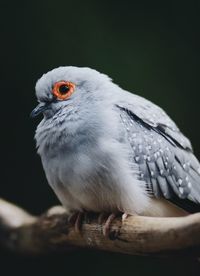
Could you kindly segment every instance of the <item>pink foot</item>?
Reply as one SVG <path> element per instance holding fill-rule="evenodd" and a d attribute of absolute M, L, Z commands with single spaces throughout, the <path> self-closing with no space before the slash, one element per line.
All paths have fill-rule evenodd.
<path fill-rule="evenodd" d="M 111 213 L 108 217 L 103 228 L 103 235 L 106 237 L 108 237 L 110 233 L 110 228 L 111 224 L 116 217 L 117 215 L 115 213 Z"/>
<path fill-rule="evenodd" d="M 105 225 L 103 227 L 103 235 L 106 237 L 108 237 L 110 233 L 110 228 L 111 224 L 116 217 L 117 215 L 116 213 L 112 213 L 109 215 L 106 213 L 102 212 L 102 214 L 101 212 L 98 218 L 98 224 L 103 224 L 104 220 L 105 221 Z"/>
<path fill-rule="evenodd" d="M 106 213 L 102 213 L 99 215 L 98 222 L 100 224 L 102 224 L 106 218 L 105 225 L 103 227 L 103 235 L 106 237 L 108 237 L 110 233 L 110 227 L 112 223 L 117 216 L 119 214 L 115 213 L 111 213 L 108 217 Z M 121 216 L 121 218 L 122 224 L 130 215 L 126 213 L 123 213 Z"/>

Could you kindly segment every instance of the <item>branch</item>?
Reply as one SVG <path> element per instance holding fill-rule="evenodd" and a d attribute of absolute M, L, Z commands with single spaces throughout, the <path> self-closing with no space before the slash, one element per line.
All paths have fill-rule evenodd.
<path fill-rule="evenodd" d="M 89 220 L 84 220 L 83 223 L 81 233 L 77 233 L 72 225 L 68 222 L 68 215 L 62 207 L 54 207 L 39 217 L 34 217 L 18 207 L 12 204 L 0 199 L 0 243 L 9 250 L 19 253 L 32 254 L 40 254 L 52 252 L 58 252 L 65 251 L 77 248 L 88 248 L 128 254 L 141 255 L 164 256 L 168 255 L 189 256 L 200 256 L 200 213 L 198 213 L 184 217 L 170 218 L 162 218 L 135 216 L 129 217 L 122 223 L 120 218 L 116 218 L 111 225 L 110 237 L 104 237 L 102 233 L 103 225 L 97 224 L 97 215 L 93 215 Z"/>

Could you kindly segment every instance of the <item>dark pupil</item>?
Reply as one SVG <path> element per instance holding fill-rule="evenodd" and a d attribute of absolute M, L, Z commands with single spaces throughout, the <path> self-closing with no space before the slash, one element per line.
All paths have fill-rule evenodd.
<path fill-rule="evenodd" d="M 67 85 L 61 85 L 59 88 L 59 92 L 62 94 L 66 94 L 70 89 Z"/>

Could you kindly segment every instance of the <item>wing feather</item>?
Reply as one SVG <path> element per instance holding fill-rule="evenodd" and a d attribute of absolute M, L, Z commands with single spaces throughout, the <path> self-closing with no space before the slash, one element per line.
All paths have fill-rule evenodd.
<path fill-rule="evenodd" d="M 126 95 L 126 101 L 121 101 L 120 104 L 116 104 L 120 107 L 130 111 L 131 112 L 141 120 L 148 125 L 155 128 L 156 130 L 161 132 L 162 134 L 171 139 L 180 146 L 186 149 L 188 149 L 192 151 L 192 146 L 188 138 L 186 137 L 182 134 L 177 126 L 172 120 L 166 113 L 165 111 L 155 104 L 140 96 L 127 92 Z"/>
<path fill-rule="evenodd" d="M 130 143 L 133 153 L 133 160 L 139 165 L 141 179 L 143 179 L 147 184 L 147 190 L 156 197 L 165 197 L 165 198 L 179 203 L 184 201 L 184 199 L 200 204 L 200 164 L 192 152 L 192 148 L 190 142 L 179 130 L 170 118 L 157 107 L 152 120 L 149 119 L 151 113 L 154 109 L 154 105 L 149 102 L 144 104 L 144 109 L 142 109 L 141 100 L 140 98 L 140 108 L 133 109 L 136 106 L 129 104 L 124 104 L 117 105 L 122 121 L 124 127 L 125 135 Z"/>

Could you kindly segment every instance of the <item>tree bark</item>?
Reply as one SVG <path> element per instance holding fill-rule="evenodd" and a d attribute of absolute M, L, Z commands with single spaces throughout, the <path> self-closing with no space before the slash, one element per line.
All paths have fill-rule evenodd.
<path fill-rule="evenodd" d="M 200 213 L 193 214 L 183 217 L 166 218 L 134 216 L 130 216 L 122 222 L 120 216 L 112 222 L 109 236 L 105 237 L 102 233 L 104 223 L 98 225 L 98 215 L 95 214 L 87 216 L 83 221 L 81 231 L 77 232 L 72 224 L 68 222 L 68 216 L 64 209 L 60 206 L 54 207 L 38 217 L 34 217 L 20 208 L 12 204 L 0 199 L 0 243 L 6 248 L 17 253 L 30 254 L 44 254 L 52 252 L 57 252 L 68 251 L 77 248 L 86 248 L 137 255 L 166 256 L 200 256 Z"/>

